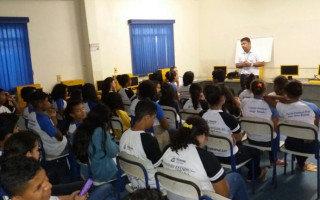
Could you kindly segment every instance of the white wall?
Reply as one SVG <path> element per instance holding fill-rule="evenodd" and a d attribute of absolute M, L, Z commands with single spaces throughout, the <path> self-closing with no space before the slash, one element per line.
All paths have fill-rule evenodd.
<path fill-rule="evenodd" d="M 318 8 L 320 7 L 320 1 L 306 0 L 270 0 L 266 1 L 246 0 L 234 0 L 230 1 L 220 0 L 200 0 L 200 18 L 200 65 L 202 70 L 200 70 L 200 76 L 206 77 L 211 70 L 213 65 L 228 65 L 229 71 L 236 67 L 234 63 L 236 40 L 245 36 L 252 37 L 274 36 L 274 44 L 272 61 L 265 66 L 264 75 L 268 78 L 272 78 L 279 74 L 279 66 L 285 64 L 300 64 L 300 78 L 310 78 L 317 73 L 317 68 L 320 63 L 320 13 Z"/>
<path fill-rule="evenodd" d="M 0 0 L 0 16 L 29 17 L 30 21 L 28 24 L 29 39 L 31 52 L 32 65 L 34 74 L 34 82 L 42 85 L 45 91 L 51 91 L 52 87 L 57 81 L 56 75 L 61 75 L 62 80 L 66 80 L 84 78 L 84 59 L 82 58 L 83 50 L 82 34 L 80 16 L 79 1 L 43 0 Z"/>

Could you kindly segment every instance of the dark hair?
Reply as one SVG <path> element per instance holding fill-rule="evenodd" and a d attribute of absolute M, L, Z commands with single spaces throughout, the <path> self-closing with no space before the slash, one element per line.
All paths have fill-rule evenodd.
<path fill-rule="evenodd" d="M 251 89 L 252 93 L 256 96 L 261 96 L 266 90 L 266 85 L 264 81 L 260 79 L 255 79 L 257 80 L 253 80 L 251 83 Z"/>
<path fill-rule="evenodd" d="M 102 88 L 102 92 L 105 93 L 109 93 L 113 80 L 114 81 L 116 80 L 112 77 L 108 77 L 103 81 Z"/>
<path fill-rule="evenodd" d="M 29 103 L 30 99 L 30 95 L 37 90 L 35 89 L 37 88 L 28 86 L 21 89 L 21 96 L 23 100 L 27 103 Z"/>
<path fill-rule="evenodd" d="M 201 86 L 200 85 L 196 83 L 192 83 L 189 89 L 190 94 L 193 106 L 195 110 L 197 110 L 199 105 L 200 100 L 199 100 L 202 90 Z"/>
<path fill-rule="evenodd" d="M 99 103 L 96 106 L 91 109 L 83 123 L 76 129 L 74 141 L 73 146 L 74 153 L 77 159 L 83 163 L 87 163 L 89 162 L 88 157 L 88 149 L 90 142 L 91 144 L 92 136 L 93 134 L 95 129 L 100 127 L 103 131 L 102 135 L 101 146 L 104 152 L 104 157 L 107 154 L 105 146 L 107 138 L 107 135 L 105 131 L 110 127 L 111 117 L 111 113 L 108 107 L 103 104 Z"/>
<path fill-rule="evenodd" d="M 170 71 L 165 74 L 165 75 L 167 79 L 169 82 L 173 82 L 174 78 L 175 80 L 176 75 L 177 75 L 175 71 Z"/>
<path fill-rule="evenodd" d="M 52 99 L 55 101 L 59 99 L 59 98 L 64 99 L 67 97 L 65 96 L 67 87 L 66 85 L 59 83 L 61 84 L 56 84 L 52 90 L 51 95 Z"/>
<path fill-rule="evenodd" d="M 224 71 L 220 69 L 216 69 L 212 71 L 212 76 L 213 80 L 217 80 L 217 82 L 224 82 L 226 77 L 225 71 Z"/>
<path fill-rule="evenodd" d="M 170 71 L 175 71 L 173 70 L 178 67 L 175 66 L 171 66 L 170 69 Z"/>
<path fill-rule="evenodd" d="M 1 87 L 0 89 L 0 93 L 4 91 Z"/>
<path fill-rule="evenodd" d="M 159 191 L 155 189 L 139 189 L 137 190 L 131 194 L 131 196 L 129 200 L 161 200 L 165 198 L 162 198 L 162 193 Z"/>
<path fill-rule="evenodd" d="M 2 156 L 2 157 L 6 159 L 10 157 L 17 156 L 26 156 L 26 154 L 34 148 L 36 142 L 39 142 L 39 135 L 31 131 L 22 131 L 12 135 L 5 143 L 4 148 L 4 152 Z"/>
<path fill-rule="evenodd" d="M 241 111 L 240 107 L 236 104 L 232 90 L 227 87 L 227 86 L 223 84 L 219 84 L 218 86 L 220 87 L 222 92 L 225 97 L 225 103 L 222 108 L 222 109 L 230 114 L 235 116 L 236 117 L 240 116 L 241 112 Z"/>
<path fill-rule="evenodd" d="M 64 113 L 66 117 L 70 124 L 72 122 L 73 118 L 71 116 L 72 112 L 73 114 L 74 108 L 74 107 L 80 104 L 82 104 L 82 101 L 78 100 L 73 100 L 68 102 L 65 110 Z"/>
<path fill-rule="evenodd" d="M 251 83 L 252 81 L 256 79 L 255 75 L 251 73 L 250 75 L 245 78 L 245 85 L 246 89 L 250 89 Z"/>
<path fill-rule="evenodd" d="M 153 85 L 152 81 L 148 80 L 145 80 L 141 82 L 138 87 L 138 95 L 140 99 L 145 99 L 150 98 L 148 99 L 153 100 L 156 94 L 156 88 L 154 84 Z"/>
<path fill-rule="evenodd" d="M 27 187 L 29 183 L 29 181 L 33 179 L 38 172 L 42 169 L 39 162 L 33 158 L 28 158 L 24 156 L 14 156 L 16 157 L 9 158 L 4 161 L 6 162 L 2 162 L 1 167 L 1 172 L 0 179 L 1 185 L 6 192 L 9 197 L 12 198 L 12 197 L 17 195 L 22 194 Z"/>
<path fill-rule="evenodd" d="M 159 104 L 162 105 L 173 107 L 175 106 L 175 92 L 171 84 L 167 83 L 162 83 L 161 88 L 161 94 Z"/>
<path fill-rule="evenodd" d="M 192 71 L 188 71 L 184 73 L 183 78 L 183 85 L 186 86 L 187 86 L 193 83 L 194 77 L 194 73 Z"/>
<path fill-rule="evenodd" d="M 149 115 L 151 116 L 156 114 L 157 112 L 157 107 L 154 102 L 153 102 L 149 100 L 142 100 L 138 102 L 136 107 L 135 110 L 135 118 L 136 122 L 138 122 L 142 120 L 144 116 Z"/>
<path fill-rule="evenodd" d="M 156 71 L 151 75 L 149 80 L 154 81 L 158 81 L 161 85 L 163 81 L 162 73 L 161 70 L 158 70 Z"/>
<path fill-rule="evenodd" d="M 301 96 L 303 92 L 302 83 L 299 81 L 295 79 L 293 80 L 288 82 L 288 83 L 285 88 L 286 93 L 289 98 L 296 98 Z"/>
<path fill-rule="evenodd" d="M 126 87 L 127 87 L 128 82 L 129 84 L 130 76 L 128 74 L 124 74 L 122 75 L 118 75 L 116 78 L 118 82 L 123 88 Z"/>
<path fill-rule="evenodd" d="M 277 95 L 280 92 L 284 91 L 285 89 L 286 84 L 287 86 L 288 80 L 285 76 L 283 76 L 280 75 L 276 77 L 273 82 L 274 84 L 274 90 L 276 93 Z"/>
<path fill-rule="evenodd" d="M 249 37 L 245 37 L 241 39 L 241 42 L 245 41 L 249 43 L 251 43 L 251 41 Z"/>
<path fill-rule="evenodd" d="M 78 89 L 73 90 L 70 94 L 70 96 L 69 101 L 83 101 L 82 92 L 82 90 Z"/>
<path fill-rule="evenodd" d="M 12 133 L 19 119 L 20 118 L 16 115 L 12 113 L 1 113 L 0 116 L 0 141 L 3 141 L 5 138 L 7 134 Z"/>
<path fill-rule="evenodd" d="M 82 92 L 83 100 L 86 101 L 90 100 L 90 101 L 94 102 L 98 102 L 98 99 L 96 91 L 94 85 L 90 83 L 87 83 L 82 86 Z"/>
<path fill-rule="evenodd" d="M 205 86 L 204 90 L 204 94 L 207 101 L 211 106 L 214 105 L 218 104 L 219 103 L 222 96 L 224 95 L 220 87 L 216 85 L 208 85 L 206 86 Z"/>
<path fill-rule="evenodd" d="M 41 91 L 37 91 L 33 93 L 30 96 L 30 101 L 33 107 L 37 108 L 39 104 L 43 102 L 46 98 L 49 98 L 49 95 Z"/>
<path fill-rule="evenodd" d="M 178 150 L 187 148 L 188 144 L 192 144 L 199 145 L 199 143 L 197 139 L 197 136 L 205 134 L 207 136 L 209 132 L 209 128 L 207 122 L 202 118 L 198 116 L 190 116 L 186 121 L 187 125 L 192 125 L 192 128 L 188 127 L 184 127 L 182 126 L 178 129 L 177 133 L 172 136 L 171 143 L 171 149 L 176 152 L 178 152 Z"/>
<path fill-rule="evenodd" d="M 116 111 L 117 110 L 124 110 L 124 105 L 120 94 L 116 92 L 110 92 L 106 94 L 102 100 L 102 102 L 110 108 L 115 116 L 117 116 Z"/>

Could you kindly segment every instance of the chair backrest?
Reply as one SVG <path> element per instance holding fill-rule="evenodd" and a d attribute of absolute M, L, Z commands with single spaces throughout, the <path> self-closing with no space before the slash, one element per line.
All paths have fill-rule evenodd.
<path fill-rule="evenodd" d="M 318 127 L 312 124 L 311 124 L 304 122 L 292 120 L 280 120 L 278 124 L 278 130 L 281 135 L 285 135 L 293 138 L 309 140 L 318 140 L 318 136 L 317 131 L 318 133 Z"/>
<path fill-rule="evenodd" d="M 178 128 L 177 125 L 177 116 L 176 109 L 172 107 L 166 106 L 161 106 L 162 110 L 163 108 L 164 115 L 168 121 L 169 123 L 169 127 L 172 128 L 176 128 L 174 129 Z"/>
<path fill-rule="evenodd" d="M 129 154 L 123 151 L 120 152 L 119 152 L 116 158 L 117 166 L 126 173 L 131 176 L 140 179 L 145 180 L 146 188 L 149 188 L 147 169 L 147 162 L 135 156 Z"/>
<path fill-rule="evenodd" d="M 193 116 L 199 116 L 200 111 L 199 111 L 192 109 L 182 109 L 179 114 L 180 114 L 181 121 L 182 120 L 184 120 L 185 121 L 188 117 Z"/>
<path fill-rule="evenodd" d="M 116 131 L 118 130 L 122 132 L 120 133 L 123 133 L 123 123 L 121 119 L 119 117 L 113 116 L 111 120 L 111 125 L 113 130 Z"/>
<path fill-rule="evenodd" d="M 215 149 L 219 149 L 225 151 L 233 151 L 233 140 L 231 135 L 228 135 L 216 132 L 210 131 L 210 133 L 208 137 L 207 146 L 209 148 Z"/>
<path fill-rule="evenodd" d="M 130 113 L 130 108 L 131 104 L 124 104 L 124 108 L 127 113 Z"/>
<path fill-rule="evenodd" d="M 273 130 L 274 130 L 273 126 L 273 122 L 270 120 L 260 118 L 246 117 L 241 117 L 239 120 L 240 125 L 242 130 L 246 131 L 248 134 L 261 135 L 269 135 L 271 138 L 271 134 L 273 134 Z"/>
<path fill-rule="evenodd" d="M 157 185 L 157 187 L 158 191 L 160 187 L 159 184 L 160 182 L 161 186 L 161 187 L 174 194 L 181 196 L 185 198 L 198 200 L 201 196 L 201 187 L 200 183 L 197 179 L 186 174 L 184 174 L 178 171 L 160 167 L 158 169 L 157 167 L 157 172 L 155 173 L 155 177 Z"/>

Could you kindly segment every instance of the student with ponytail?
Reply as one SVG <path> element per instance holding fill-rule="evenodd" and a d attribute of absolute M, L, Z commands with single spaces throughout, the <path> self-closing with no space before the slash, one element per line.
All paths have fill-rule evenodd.
<path fill-rule="evenodd" d="M 191 84 L 190 89 L 189 88 L 191 98 L 188 100 L 186 102 L 183 107 L 183 109 L 193 109 L 197 111 L 206 110 L 208 109 L 208 105 L 204 98 L 203 91 L 200 85 L 196 83 L 192 83 L 194 84 Z"/>
<path fill-rule="evenodd" d="M 221 195 L 235 200 L 242 199 L 248 199 L 248 197 L 243 179 L 239 174 L 235 173 L 226 174 L 219 161 L 214 155 L 213 153 L 206 151 L 203 147 L 205 146 L 209 132 L 209 128 L 207 122 L 200 117 L 194 116 L 187 119 L 183 126 L 179 128 L 176 134 L 172 138 L 170 146 L 165 152 L 162 158 L 162 163 L 164 168 L 181 171 L 199 180 L 201 185 L 201 190 L 205 190 L 214 191 Z M 168 199 L 182 199 L 180 198 L 168 192 Z"/>

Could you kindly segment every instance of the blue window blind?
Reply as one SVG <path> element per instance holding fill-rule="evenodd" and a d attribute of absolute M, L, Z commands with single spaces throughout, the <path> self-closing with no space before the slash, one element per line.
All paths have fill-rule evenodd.
<path fill-rule="evenodd" d="M 174 48 L 174 43 L 173 28 L 174 20 L 129 20 L 130 30 L 131 44 L 131 48 L 133 68 L 133 74 L 136 75 L 143 76 L 162 68 L 167 68 L 175 65 Z"/>
<path fill-rule="evenodd" d="M 0 72 L 1 76 L 0 81 L 0 87 L 7 91 L 13 91 L 14 87 L 21 85 L 33 84 L 33 75 L 31 61 L 29 42 L 28 36 L 27 25 L 30 19 L 22 17 L 0 17 Z"/>

